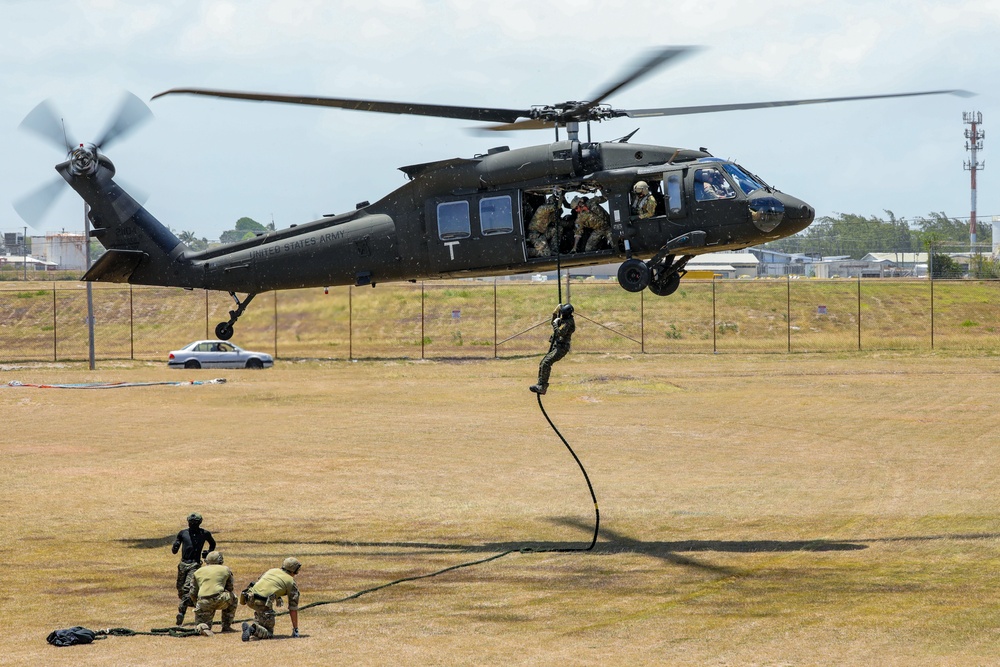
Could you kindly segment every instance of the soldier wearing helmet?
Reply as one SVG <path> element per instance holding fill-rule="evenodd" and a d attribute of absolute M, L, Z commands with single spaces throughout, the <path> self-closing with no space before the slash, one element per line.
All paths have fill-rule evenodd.
<path fill-rule="evenodd" d="M 541 257 L 553 255 L 553 246 L 558 246 L 559 228 L 559 223 L 562 213 L 563 200 L 561 193 L 547 195 L 545 201 L 537 207 L 531 216 L 528 226 L 528 243 L 530 256 Z"/>
<path fill-rule="evenodd" d="M 185 592 L 185 586 L 190 574 L 201 566 L 201 558 L 216 549 L 216 543 L 210 532 L 201 528 L 202 516 L 198 513 L 191 513 L 187 518 L 188 528 L 179 532 L 172 547 L 172 553 L 176 554 L 181 550 L 181 559 L 178 565 L 176 585 L 179 601 L 176 619 L 176 625 L 182 625 L 187 607 L 194 606 Z M 209 549 L 202 551 L 207 542 Z"/>
<path fill-rule="evenodd" d="M 550 338 L 550 349 L 540 362 L 537 383 L 529 387 L 530 391 L 542 395 L 546 394 L 552 365 L 568 354 L 571 346 L 571 337 L 575 330 L 575 321 L 573 315 L 574 309 L 572 305 L 568 303 L 557 306 L 552 315 L 552 324 L 553 332 Z"/>
<path fill-rule="evenodd" d="M 292 637 L 299 637 L 298 618 L 299 592 L 294 577 L 301 568 L 301 564 L 294 556 L 284 559 L 281 567 L 271 569 L 262 574 L 260 578 L 241 593 L 240 602 L 254 610 L 254 621 L 242 623 L 242 641 L 269 639 L 273 637 L 275 621 L 274 606 L 281 607 L 283 595 L 288 597 L 289 616 L 293 625 Z"/>
<path fill-rule="evenodd" d="M 601 195 L 590 197 L 575 197 L 571 203 L 575 216 L 574 241 L 572 252 L 576 252 L 585 230 L 590 230 L 590 234 L 585 243 L 583 251 L 588 252 L 596 250 L 602 241 L 610 246 L 612 242 L 610 216 L 600 205 L 608 200 L 605 196 Z"/>
<path fill-rule="evenodd" d="M 633 209 L 634 214 L 641 219 L 651 218 L 655 213 L 657 204 L 655 199 L 651 193 L 648 184 L 644 181 L 638 181 L 633 187 L 633 192 L 636 197 L 635 203 Z"/>
<path fill-rule="evenodd" d="M 233 632 L 232 626 L 238 606 L 238 602 L 234 592 L 234 580 L 232 570 L 223 564 L 224 559 L 222 553 L 213 550 L 205 557 L 205 564 L 190 575 L 185 586 L 185 592 L 195 609 L 195 620 L 202 634 L 210 636 L 214 615 L 217 610 L 222 610 L 222 632 Z"/>

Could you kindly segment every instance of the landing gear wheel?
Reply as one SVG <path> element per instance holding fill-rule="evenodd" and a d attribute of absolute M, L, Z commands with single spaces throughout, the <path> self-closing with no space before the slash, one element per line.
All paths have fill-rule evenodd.
<path fill-rule="evenodd" d="M 650 281 L 649 288 L 652 293 L 658 296 L 668 296 L 674 293 L 680 285 L 681 276 L 677 271 L 664 278 L 655 275 Z"/>
<path fill-rule="evenodd" d="M 629 259 L 622 263 L 618 271 L 617 279 L 622 288 L 630 292 L 640 292 L 649 285 L 650 273 L 649 267 L 643 261 L 634 258 Z"/>
<path fill-rule="evenodd" d="M 232 324 L 228 322 L 220 322 L 215 329 L 216 336 L 221 340 L 227 340 L 231 339 L 234 333 L 234 328 Z"/>

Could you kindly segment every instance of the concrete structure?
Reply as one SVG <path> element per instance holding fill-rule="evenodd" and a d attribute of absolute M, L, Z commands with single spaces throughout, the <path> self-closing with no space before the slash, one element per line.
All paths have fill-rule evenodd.
<path fill-rule="evenodd" d="M 32 237 L 32 250 L 34 254 L 48 262 L 54 263 L 62 270 L 76 270 L 84 272 L 87 268 L 84 234 L 63 233 L 49 233 L 42 237 Z"/>
<path fill-rule="evenodd" d="M 917 265 L 923 265 L 926 275 L 926 266 L 928 262 L 928 253 L 889 252 L 885 253 L 869 253 L 864 256 L 861 261 L 878 263 L 882 268 L 880 277 L 907 277 L 916 275 L 916 269 Z"/>

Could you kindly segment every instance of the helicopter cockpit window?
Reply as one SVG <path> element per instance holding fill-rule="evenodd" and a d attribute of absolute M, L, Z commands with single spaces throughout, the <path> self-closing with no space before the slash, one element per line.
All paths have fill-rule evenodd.
<path fill-rule="evenodd" d="M 480 222 L 483 235 L 507 234 L 513 232 L 513 223 L 512 204 L 510 196 L 498 196 L 481 199 L 480 204 Z"/>
<path fill-rule="evenodd" d="M 440 240 L 450 240 L 470 237 L 470 208 L 467 200 L 437 204 L 437 213 L 439 236 Z"/>
<path fill-rule="evenodd" d="M 723 165 L 723 167 L 733 178 L 742 191 L 747 195 L 756 190 L 764 188 L 764 184 L 760 182 L 737 165 L 729 163 Z"/>
<path fill-rule="evenodd" d="M 694 189 L 696 201 L 704 201 L 735 198 L 736 194 L 723 175 L 717 168 L 696 168 L 694 178 L 695 182 Z"/>

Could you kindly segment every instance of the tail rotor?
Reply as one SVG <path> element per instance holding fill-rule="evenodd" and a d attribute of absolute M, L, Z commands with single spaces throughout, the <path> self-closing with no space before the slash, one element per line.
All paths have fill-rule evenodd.
<path fill-rule="evenodd" d="M 43 101 L 28 113 L 19 125 L 19 129 L 36 135 L 61 149 L 70 163 L 71 172 L 75 175 L 86 175 L 95 172 L 101 152 L 151 119 L 154 115 L 142 100 L 130 92 L 125 92 L 114 113 L 96 142 L 88 144 L 71 144 L 64 122 L 49 99 Z M 13 207 L 20 217 L 37 230 L 63 190 L 64 179 L 58 177 L 13 202 Z"/>

